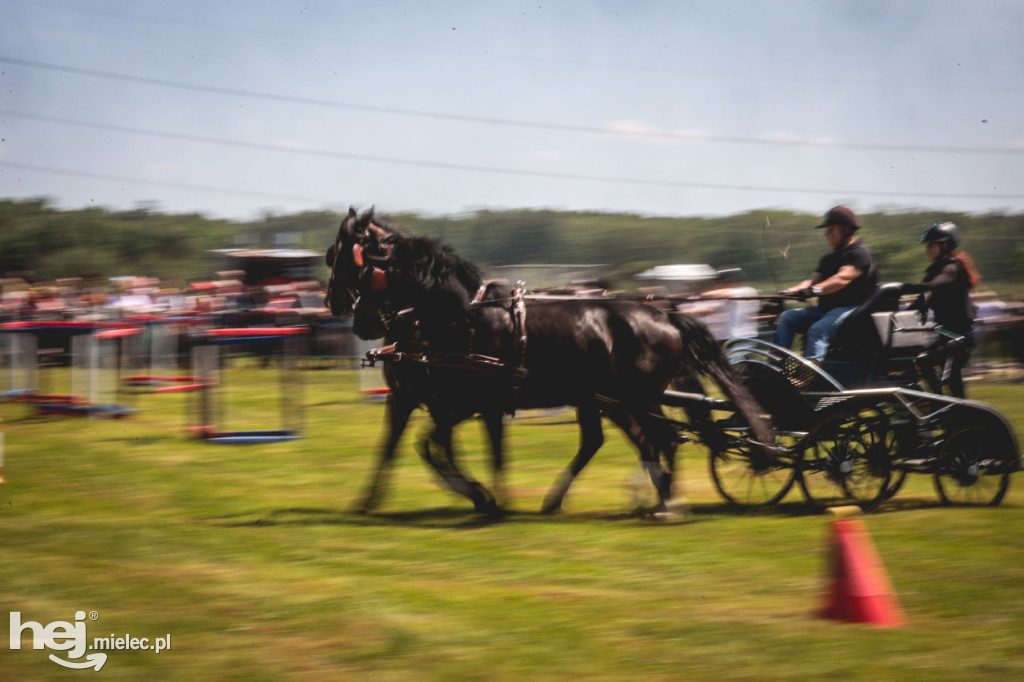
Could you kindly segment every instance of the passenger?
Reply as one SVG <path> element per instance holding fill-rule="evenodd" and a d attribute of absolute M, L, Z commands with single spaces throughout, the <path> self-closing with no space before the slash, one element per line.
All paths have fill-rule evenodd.
<path fill-rule="evenodd" d="M 959 249 L 961 238 L 959 228 L 952 222 L 934 223 L 923 232 L 921 239 L 931 262 L 921 283 L 903 285 L 903 293 L 921 293 L 909 308 L 918 310 L 924 319 L 930 309 L 934 316 L 934 322 L 958 337 L 952 338 L 942 335 L 928 351 L 916 359 L 918 370 L 933 392 L 941 393 L 940 375 L 936 371 L 937 367 L 944 368 L 947 360 L 952 360 L 949 381 L 950 391 L 954 397 L 965 398 L 962 370 L 967 363 L 974 346 L 974 325 L 975 309 L 968 293 L 980 284 L 980 277 L 969 256 Z"/>
<path fill-rule="evenodd" d="M 753 338 L 758 336 L 757 317 L 760 307 L 757 289 L 743 283 L 743 271 L 737 267 L 718 271 L 714 288 L 703 292 L 701 296 L 705 299 L 715 299 L 717 304 L 704 320 L 715 338 L 720 341 L 736 338 Z"/>
<path fill-rule="evenodd" d="M 829 344 L 847 315 L 870 296 L 876 285 L 876 260 L 870 248 L 854 234 L 860 227 L 859 219 L 851 209 L 843 206 L 836 206 L 825 214 L 823 222 L 816 228 L 823 228 L 831 250 L 824 254 L 810 278 L 779 293 L 798 296 L 802 301 L 817 296 L 818 304 L 785 311 L 780 317 L 775 336 L 775 344 L 790 348 L 798 332 L 806 333 L 804 356 L 820 364 L 828 352 Z"/>

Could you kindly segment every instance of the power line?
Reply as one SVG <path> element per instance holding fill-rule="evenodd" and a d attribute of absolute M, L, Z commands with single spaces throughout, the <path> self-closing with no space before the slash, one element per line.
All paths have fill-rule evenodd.
<path fill-rule="evenodd" d="M 372 163 L 380 163 L 412 167 L 550 179 L 681 188 L 739 191 L 757 191 L 779 193 L 797 193 L 917 198 L 1005 199 L 1024 199 L 1024 194 L 990 194 L 935 192 L 906 192 L 887 190 L 860 190 L 784 187 L 632 178 L 518 169 L 360 154 L 347 152 L 288 147 L 264 143 L 137 128 L 55 117 L 4 109 L 0 109 L 0 115 L 20 117 L 39 121 L 121 133 L 224 146 Z M 30 165 L 19 165 L 27 170 L 35 167 Z M 65 174 L 74 174 L 75 171 L 60 170 Z M 1 161 L 0 165 L 13 165 Z"/>
<path fill-rule="evenodd" d="M 243 190 L 173 182 L 148 180 L 135 177 L 104 174 L 86 171 L 5 161 L 0 161 L 0 167 L 10 168 L 19 170 L 105 181 L 162 187 L 219 194 L 228 194 L 308 203 L 312 202 L 328 204 L 332 202 L 319 198 L 306 197 L 251 190 Z"/>
<path fill-rule="evenodd" d="M 0 168 L 8 168 L 25 171 L 121 183 L 178 189 L 208 193 L 256 197 L 263 199 L 272 199 L 305 203 L 316 203 L 327 206 L 337 202 L 333 200 L 252 190 L 243 190 L 205 185 L 147 180 L 135 177 L 98 173 L 87 171 L 31 164 L 25 164 L 0 160 Z M 985 241 L 1019 241 L 1018 236 L 988 236 Z M 770 191 L 805 191 L 795 190 L 773 189 Z M 830 190 L 806 190 L 826 193 Z M 955 195 L 921 195 L 925 196 L 957 196 Z M 845 193 L 836 191 L 835 196 Z"/>
<path fill-rule="evenodd" d="M 130 74 L 36 61 L 0 55 L 0 62 L 25 67 L 182 90 L 356 111 L 457 122 L 539 129 L 567 132 L 606 135 L 623 133 L 602 127 L 477 116 L 391 107 L 336 100 L 321 99 L 198 84 Z M 865 143 L 821 142 L 801 140 L 771 139 L 710 135 L 695 136 L 676 132 L 652 130 L 637 130 L 627 133 L 632 136 L 659 139 L 792 147 L 803 147 L 865 151 L 893 151 L 917 153 L 1024 155 L 1024 148 L 1012 147 L 973 147 L 904 145 Z"/>

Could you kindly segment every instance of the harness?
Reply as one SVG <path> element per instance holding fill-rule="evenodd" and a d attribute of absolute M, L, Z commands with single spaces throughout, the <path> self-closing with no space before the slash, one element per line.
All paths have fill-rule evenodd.
<path fill-rule="evenodd" d="M 511 303 L 507 309 L 512 322 L 513 356 L 512 364 L 514 364 L 513 373 L 521 378 L 526 376 L 527 372 L 525 365 L 528 339 L 527 335 L 526 318 L 527 310 L 525 302 L 525 282 L 521 280 L 517 281 L 510 298 L 485 301 L 484 297 L 489 287 L 499 280 L 489 280 L 482 283 L 471 303 L 471 308 L 477 308 L 489 305 L 495 305 L 500 306 L 504 303 Z"/>
<path fill-rule="evenodd" d="M 411 333 L 388 345 L 368 351 L 362 362 L 363 367 L 375 367 L 377 362 L 403 362 L 419 364 L 426 368 L 464 369 L 491 373 L 509 377 L 513 393 L 518 392 L 520 382 L 527 376 L 526 359 L 528 340 L 526 322 L 525 283 L 518 280 L 510 297 L 486 300 L 486 295 L 494 280 L 483 282 L 470 303 L 470 310 L 496 306 L 508 312 L 512 328 L 512 345 L 511 358 L 506 359 L 474 352 L 472 332 L 464 352 L 440 352 L 432 350 L 427 342 L 421 340 L 415 330 L 419 325 L 414 308 L 393 310 L 387 293 L 389 275 L 394 272 L 394 249 L 392 244 L 375 244 L 371 249 L 360 239 L 352 247 L 352 259 L 354 264 L 365 271 L 360 277 L 360 282 L 365 281 L 373 291 L 383 296 L 383 301 L 373 306 L 386 332 L 393 332 L 397 323 L 404 320 L 410 323 Z M 509 412 L 513 411 L 510 400 Z"/>
<path fill-rule="evenodd" d="M 522 282 L 518 282 L 511 298 L 484 301 L 480 298 L 492 282 L 484 283 L 470 306 L 477 309 L 487 306 L 503 307 L 509 314 L 512 322 L 513 353 L 511 361 L 474 352 L 472 334 L 465 353 L 443 353 L 430 350 L 428 343 L 413 336 L 367 352 L 362 362 L 363 367 L 374 367 L 377 361 L 402 361 L 419 363 L 429 367 L 460 368 L 506 373 L 516 380 L 523 380 L 529 374 L 525 366 L 527 346 L 526 312 L 525 297 Z M 416 310 L 409 308 L 389 315 L 380 310 L 382 323 L 389 331 L 396 320 L 413 315 Z M 502 304 L 509 302 L 509 306 L 505 309 Z M 414 319 L 413 324 L 419 325 Z"/>
<path fill-rule="evenodd" d="M 445 353 L 430 350 L 428 343 L 419 339 L 416 333 L 388 345 L 367 351 L 361 363 L 364 368 L 373 368 L 378 363 L 404 363 L 420 366 L 428 375 L 433 369 L 456 370 L 466 370 L 476 374 L 484 373 L 496 378 L 501 389 L 505 394 L 503 412 L 515 417 L 515 398 L 527 373 L 525 366 L 525 307 L 521 293 L 514 297 L 514 302 L 510 309 L 514 325 L 515 353 L 518 364 L 509 363 L 499 358 L 473 352 L 471 338 L 465 353 Z M 411 308 L 397 314 L 395 320 L 415 312 Z M 498 301 L 480 303 L 479 305 L 499 303 Z M 436 396 L 437 390 L 431 389 Z"/>

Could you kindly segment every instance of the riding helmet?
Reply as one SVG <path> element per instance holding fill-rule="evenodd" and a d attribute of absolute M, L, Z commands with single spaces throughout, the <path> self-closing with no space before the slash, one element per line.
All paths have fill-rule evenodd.
<path fill-rule="evenodd" d="M 952 250 L 958 247 L 961 239 L 960 231 L 956 224 L 952 222 L 941 222 L 929 226 L 923 233 L 921 237 L 921 243 L 930 242 L 950 242 Z"/>

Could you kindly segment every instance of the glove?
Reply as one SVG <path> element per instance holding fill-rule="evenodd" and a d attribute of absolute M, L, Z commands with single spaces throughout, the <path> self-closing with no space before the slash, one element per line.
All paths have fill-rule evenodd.
<path fill-rule="evenodd" d="M 810 298 L 817 296 L 813 291 L 811 287 L 807 287 L 794 292 L 793 292 L 801 301 L 805 301 Z"/>

